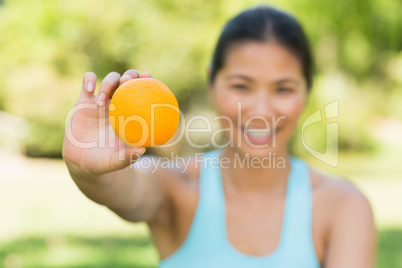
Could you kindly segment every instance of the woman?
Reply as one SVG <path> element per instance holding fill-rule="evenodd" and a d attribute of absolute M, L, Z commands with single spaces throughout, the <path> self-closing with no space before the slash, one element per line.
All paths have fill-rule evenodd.
<path fill-rule="evenodd" d="M 97 203 L 105 205 L 124 219 L 134 222 L 145 221 L 150 228 L 155 245 L 161 257 L 160 267 L 324 267 L 361 268 L 374 267 L 375 243 L 375 231 L 371 209 L 367 199 L 355 188 L 347 182 L 320 174 L 307 166 L 305 162 L 289 155 L 288 144 L 303 110 L 312 84 L 312 62 L 306 38 L 299 24 L 292 16 L 269 7 L 258 7 L 243 12 L 228 22 L 219 39 L 213 58 L 209 76 L 209 97 L 221 119 L 228 143 L 223 149 L 205 153 L 202 164 L 196 157 L 189 158 L 190 164 L 187 168 L 169 169 L 154 166 L 155 172 L 129 166 L 132 159 L 137 160 L 144 152 L 145 148 L 124 148 L 125 160 L 121 160 L 118 148 L 77 148 L 66 137 L 63 149 L 63 155 L 72 177 L 82 192 Z M 104 126 L 109 127 L 107 112 L 108 101 L 119 84 L 131 79 L 151 77 L 148 73 L 140 73 L 129 69 L 122 77 L 117 73 L 109 73 L 102 82 L 97 96 L 93 95 L 96 76 L 92 73 L 85 73 L 82 90 L 77 104 L 97 104 L 97 109 L 77 109 L 68 126 L 76 139 L 82 142 L 88 142 L 112 139 L 119 141 L 111 130 L 108 135 L 99 130 Z M 267 167 L 264 161 L 268 156 L 276 158 L 276 164 Z M 214 158 L 221 162 L 212 166 Z"/>

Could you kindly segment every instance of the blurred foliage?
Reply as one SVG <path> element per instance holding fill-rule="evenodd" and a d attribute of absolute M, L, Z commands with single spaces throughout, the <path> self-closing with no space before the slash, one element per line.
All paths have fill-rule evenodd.
<path fill-rule="evenodd" d="M 47 237 L 27 237 L 16 240 L 4 245 L 0 250 L 0 260 L 3 260 L 2 267 L 97 267 L 137 267 L 146 268 L 157 267 L 158 259 L 158 254 L 152 243 L 151 239 L 147 236 L 129 237 L 108 236 L 100 237 L 79 237 L 70 235 L 66 236 L 54 235 Z"/>
<path fill-rule="evenodd" d="M 121 73 L 130 68 L 149 72 L 169 86 L 178 98 L 182 112 L 189 112 L 194 107 L 207 102 L 205 89 L 207 68 L 216 41 L 223 24 L 230 18 L 245 8 L 262 3 L 256 0 L 233 1 L 229 0 L 201 1 L 181 1 L 177 0 L 151 1 L 128 0 L 110 1 L 65 1 L 43 0 L 39 1 L 9 0 L 0 3 L 0 109 L 27 119 L 32 125 L 32 132 L 26 140 L 26 152 L 31 156 L 60 156 L 64 119 L 79 93 L 81 77 L 86 71 L 94 71 L 98 76 L 98 83 L 108 72 L 116 71 Z M 402 22 L 399 12 L 402 8 L 402 2 L 398 0 L 365 0 L 328 2 L 319 0 L 275 0 L 268 3 L 295 14 L 302 23 L 310 38 L 317 61 L 317 79 L 307 114 L 336 99 L 340 100 L 342 114 L 338 120 L 345 124 L 340 127 L 340 147 L 345 150 L 372 150 L 374 144 L 367 133 L 371 126 L 371 118 L 378 116 L 389 116 L 402 119 L 402 110 L 398 104 L 402 97 L 401 89 L 402 79 Z M 322 147 L 319 137 L 323 136 L 325 128 L 313 131 L 312 139 Z"/>
<path fill-rule="evenodd" d="M 47 123 L 46 121 L 42 121 L 32 120 L 31 123 L 31 134 L 26 140 L 26 147 L 25 152 L 27 156 L 32 157 L 40 157 L 57 158 L 61 158 L 61 151 L 63 140 L 59 138 L 64 136 L 64 126 L 56 123 Z M 47 135 L 47 133 L 51 133 L 53 135 Z"/>
<path fill-rule="evenodd" d="M 7 267 L 97 267 L 137 267 L 146 268 L 157 267 L 158 259 L 158 255 L 151 241 L 150 237 L 146 236 L 136 237 L 102 237 L 92 238 L 88 237 L 64 236 L 39 237 L 28 237 L 19 239 L 6 244 L 0 250 L 0 260 L 4 260 L 0 265 Z M 376 267 L 381 268 L 398 267 L 402 267 L 402 245 L 400 242 L 402 239 L 402 230 L 398 229 L 387 229 L 379 232 L 379 250 L 377 254 L 377 263 Z"/>

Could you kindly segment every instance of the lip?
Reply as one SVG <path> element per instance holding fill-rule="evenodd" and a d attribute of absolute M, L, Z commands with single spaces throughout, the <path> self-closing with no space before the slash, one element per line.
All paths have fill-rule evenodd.
<path fill-rule="evenodd" d="M 260 128 L 248 128 L 246 132 L 245 127 L 241 127 L 242 131 L 244 135 L 249 141 L 250 142 L 255 145 L 262 145 L 270 143 L 275 135 L 281 130 L 277 128 L 273 130 L 272 129 Z"/>

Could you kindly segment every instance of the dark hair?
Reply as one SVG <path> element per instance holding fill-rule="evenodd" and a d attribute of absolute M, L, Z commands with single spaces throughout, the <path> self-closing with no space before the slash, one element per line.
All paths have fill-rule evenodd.
<path fill-rule="evenodd" d="M 308 90 L 312 87 L 313 65 L 313 61 L 308 41 L 299 22 L 291 15 L 268 6 L 259 6 L 254 8 L 245 10 L 229 21 L 225 26 L 218 40 L 213 56 L 211 66 L 210 83 L 213 83 L 217 73 L 223 66 L 225 62 L 225 58 L 228 51 L 232 45 L 248 41 L 266 42 L 273 41 L 285 47 L 299 59 L 302 65 L 303 73 L 307 83 Z"/>

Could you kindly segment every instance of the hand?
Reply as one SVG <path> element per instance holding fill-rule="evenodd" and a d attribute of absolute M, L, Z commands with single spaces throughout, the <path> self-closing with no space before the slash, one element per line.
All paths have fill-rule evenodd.
<path fill-rule="evenodd" d="M 97 96 L 94 95 L 96 80 L 96 76 L 93 72 L 84 73 L 82 89 L 66 128 L 63 147 L 63 157 L 69 169 L 72 173 L 91 177 L 118 170 L 126 167 L 139 158 L 145 151 L 144 147 L 133 148 L 129 147 L 119 140 L 110 125 L 108 112 L 111 97 L 119 85 L 131 79 L 142 78 L 151 78 L 152 76 L 147 73 L 140 73 L 134 70 L 129 70 L 124 73 L 122 77 L 116 72 L 109 73 L 102 82 Z"/>

